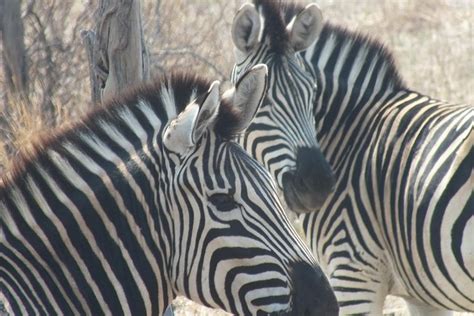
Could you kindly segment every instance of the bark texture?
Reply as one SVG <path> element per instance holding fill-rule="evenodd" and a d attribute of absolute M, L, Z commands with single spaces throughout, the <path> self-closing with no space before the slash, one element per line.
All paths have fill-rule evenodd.
<path fill-rule="evenodd" d="M 20 11 L 21 1 L 17 0 L 0 0 L 0 30 L 2 37 L 3 48 L 2 53 L 4 73 L 7 93 L 13 97 L 26 97 L 28 89 L 28 71 L 26 59 L 26 55 L 24 41 L 24 30 Z"/>
<path fill-rule="evenodd" d="M 141 17 L 140 0 L 101 0 L 96 15 L 97 24 L 94 32 L 90 31 L 83 32 L 83 38 L 87 49 L 91 73 L 92 99 L 94 103 L 102 102 L 117 93 L 148 78 L 148 57 L 144 37 Z"/>

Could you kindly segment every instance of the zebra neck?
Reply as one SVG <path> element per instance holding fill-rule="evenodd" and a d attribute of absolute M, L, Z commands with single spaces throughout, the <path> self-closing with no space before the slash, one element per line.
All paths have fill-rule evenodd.
<path fill-rule="evenodd" d="M 316 71 L 318 83 L 318 94 L 315 106 L 315 120 L 321 147 L 327 158 L 334 164 L 341 155 L 336 154 L 344 151 L 359 138 L 364 131 L 364 125 L 370 121 L 384 105 L 384 101 L 392 95 L 404 89 L 402 81 L 395 66 L 391 53 L 384 48 L 382 44 L 366 36 L 346 30 L 326 23 L 319 38 L 304 54 L 305 58 Z"/>
<path fill-rule="evenodd" d="M 144 314 L 160 314 L 172 298 L 167 266 L 166 244 L 161 221 L 164 201 L 159 200 L 163 196 L 159 183 L 162 172 L 160 152 L 153 148 L 152 142 L 155 131 L 147 129 L 156 118 L 158 131 L 162 123 L 152 111 L 146 116 L 137 114 L 136 109 L 125 108 L 114 113 L 113 119 L 100 114 L 70 130 L 59 135 L 39 149 L 0 189 L 0 277 L 1 292 L 6 292 L 13 309 L 20 314 L 133 314 L 132 310 Z"/>

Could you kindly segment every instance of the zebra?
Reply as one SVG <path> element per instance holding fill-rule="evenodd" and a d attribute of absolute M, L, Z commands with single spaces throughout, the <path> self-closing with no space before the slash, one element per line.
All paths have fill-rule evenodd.
<path fill-rule="evenodd" d="M 237 63 L 231 74 L 231 81 L 236 83 L 242 73 L 259 63 L 265 63 L 269 69 L 269 88 L 261 108 L 245 136 L 239 139 L 240 144 L 246 149 L 271 172 L 288 207 L 297 213 L 305 213 L 319 208 L 333 190 L 335 183 L 334 173 L 322 153 L 318 142 L 312 110 L 317 88 L 315 84 L 314 74 L 308 66 L 308 71 L 301 71 L 301 64 L 305 61 L 296 54 L 286 54 L 288 50 L 299 51 L 308 47 L 316 38 L 322 18 L 320 10 L 316 5 L 312 5 L 300 16 L 293 20 L 289 27 L 289 36 L 284 32 L 286 25 L 282 25 L 278 19 L 265 20 L 251 3 L 242 7 L 234 18 L 232 37 L 236 47 L 235 52 Z M 275 28 L 263 28 L 264 23 L 275 23 Z M 257 1 L 257 6 L 265 1 Z M 273 5 L 265 7 L 272 9 Z"/>
<path fill-rule="evenodd" d="M 306 6 L 268 1 L 256 1 L 242 7 L 234 19 L 232 32 L 240 37 L 233 42 L 238 51 L 234 73 L 260 62 L 267 63 L 270 57 L 264 54 L 257 56 L 254 52 L 262 51 L 268 42 L 277 41 L 286 48 L 279 58 L 300 55 L 299 73 L 313 73 L 318 88 L 314 104 L 286 103 L 287 114 L 311 111 L 313 115 L 308 122 L 315 125 L 321 150 L 336 175 L 335 188 L 319 210 L 300 216 L 306 240 L 328 277 L 337 297 L 342 314 L 360 314 L 381 315 L 385 298 L 389 294 L 404 297 L 413 315 L 447 315 L 453 311 L 474 311 L 474 249 L 470 240 L 474 234 L 474 184 L 473 167 L 474 157 L 474 106 L 445 103 L 409 89 L 403 82 L 390 52 L 382 44 L 368 36 L 328 23 L 313 26 L 311 21 L 319 21 L 314 4 Z M 302 35 L 317 33 L 313 42 L 300 52 L 292 46 L 293 27 L 301 17 L 309 30 L 301 30 Z M 258 160 L 263 159 L 252 150 L 268 132 L 256 123 L 249 126 L 248 135 L 244 147 Z M 286 151 L 264 144 L 259 150 L 276 160 L 288 155 Z M 260 38 L 244 51 L 239 41 L 255 37 Z M 288 134 L 293 133 L 293 126 L 278 126 Z M 283 69 L 269 67 L 270 75 Z M 286 93 L 293 94 L 296 89 L 288 85 Z M 273 166 L 266 164 L 267 169 L 276 177 Z M 292 117 L 284 117 L 281 122 L 292 121 Z M 269 90 L 276 89 L 270 80 Z M 309 89 L 306 85 L 298 89 Z"/>
<path fill-rule="evenodd" d="M 293 229 L 281 206 L 271 175 L 231 139 L 246 128 L 257 111 L 266 87 L 266 66 L 258 65 L 245 74 L 234 88 L 221 95 L 219 84 L 190 72 L 164 75 L 153 82 L 131 89 L 77 123 L 52 133 L 31 147 L 3 177 L 0 187 L 0 297 L 5 297 L 11 313 L 16 315 L 65 314 L 161 315 L 178 293 L 204 305 L 241 315 L 276 313 L 284 315 L 338 315 L 337 301 L 327 279 L 306 246 Z"/>

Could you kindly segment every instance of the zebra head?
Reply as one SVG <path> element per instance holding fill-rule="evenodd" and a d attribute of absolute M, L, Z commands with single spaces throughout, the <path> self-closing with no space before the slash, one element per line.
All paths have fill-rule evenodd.
<path fill-rule="evenodd" d="M 335 177 L 329 164 L 323 156 L 318 143 L 313 111 L 316 94 L 316 76 L 298 52 L 307 48 L 317 37 L 322 26 L 322 18 L 320 10 L 314 3 L 303 8 L 268 0 L 256 0 L 254 4 L 244 4 L 233 19 L 232 36 L 235 46 L 236 63 L 232 73 L 232 82 L 237 82 L 242 73 L 257 63 L 265 63 L 269 69 L 269 86 L 266 98 L 255 119 L 250 125 L 245 136 L 239 140 L 243 146 L 251 155 L 264 164 L 276 181 L 288 207 L 297 213 L 309 212 L 319 208 L 333 190 L 335 183 Z"/>
<path fill-rule="evenodd" d="M 166 181 L 172 183 L 167 199 L 172 210 L 168 219 L 170 223 L 171 245 L 170 272 L 175 291 L 205 305 L 220 308 L 239 315 L 252 315 L 276 313 L 286 315 L 336 315 L 338 307 L 328 281 L 304 244 L 298 237 L 288 220 L 279 201 L 273 180 L 266 170 L 237 144 L 231 140 L 236 133 L 240 133 L 249 125 L 258 109 L 266 88 L 267 69 L 263 64 L 253 68 L 241 77 L 237 85 L 220 96 L 217 82 L 213 83 L 210 90 L 197 97 L 173 120 L 168 124 L 163 133 L 163 141 L 172 164 Z"/>
<path fill-rule="evenodd" d="M 278 314 L 301 315 L 334 315 L 338 312 L 335 297 L 324 274 L 290 224 L 279 202 L 273 180 L 266 170 L 231 139 L 247 127 L 257 111 L 266 87 L 266 66 L 258 66 L 243 76 L 236 87 L 221 96 L 218 82 L 213 83 L 189 73 L 170 75 L 133 89 L 71 126 L 60 129 L 35 144 L 0 181 L 0 301 L 6 298 L 8 313 L 18 315 L 160 315 L 178 293 L 195 301 L 239 315 Z"/>

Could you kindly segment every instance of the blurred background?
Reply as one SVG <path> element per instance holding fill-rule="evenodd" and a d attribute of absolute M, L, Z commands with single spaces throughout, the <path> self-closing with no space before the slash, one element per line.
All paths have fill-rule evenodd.
<path fill-rule="evenodd" d="M 37 136 L 84 113 L 92 107 L 89 68 L 86 51 L 80 32 L 94 28 L 97 0 L 22 0 L 20 6 L 20 22 L 24 28 L 25 84 L 29 102 L 15 101 L 7 97 L 10 85 L 4 43 L 9 34 L 3 33 L 0 43 L 0 98 L 0 171 L 5 168 L 21 148 L 25 148 Z M 474 0 L 317 0 L 326 20 L 368 34 L 380 40 L 393 52 L 401 74 L 408 87 L 436 98 L 458 103 L 474 103 Z M 233 63 L 233 49 L 230 33 L 231 23 L 235 13 L 245 0 L 143 0 L 141 4 L 145 41 L 149 56 L 151 73 L 167 72 L 171 69 L 191 69 L 216 79 L 227 80 Z M 178 300 L 174 308 L 179 315 L 208 314 L 209 310 L 201 309 L 184 300 Z M 387 315 L 402 315 L 403 303 L 391 299 L 387 309 Z M 20 1 L 16 0 L 0 0 L 0 23 L 11 17 L 2 15 L 6 1 Z"/>
<path fill-rule="evenodd" d="M 0 170 L 7 164 L 9 159 L 35 135 L 40 131 L 59 124 L 88 110 L 91 106 L 91 91 L 86 50 L 80 34 L 82 30 L 93 29 L 98 0 L 22 0 L 21 5 L 21 22 L 24 28 L 24 39 L 26 67 L 25 71 L 30 103 L 12 102 L 7 99 L 8 84 L 5 57 L 0 60 L 0 98 L 0 153 Z M 409 87 L 437 98 L 459 103 L 474 103 L 474 42 L 473 25 L 474 0 L 317 0 L 327 20 L 370 35 L 380 40 L 393 52 L 401 73 Z M 151 73 L 165 72 L 171 69 L 191 69 L 219 80 L 227 80 L 232 66 L 233 56 L 230 29 L 234 14 L 245 0 L 142 0 L 142 17 L 146 45 L 149 55 Z M 3 2 L 16 0 L 0 0 L 0 23 Z M 5 48 L 0 45 L 0 57 Z"/>

